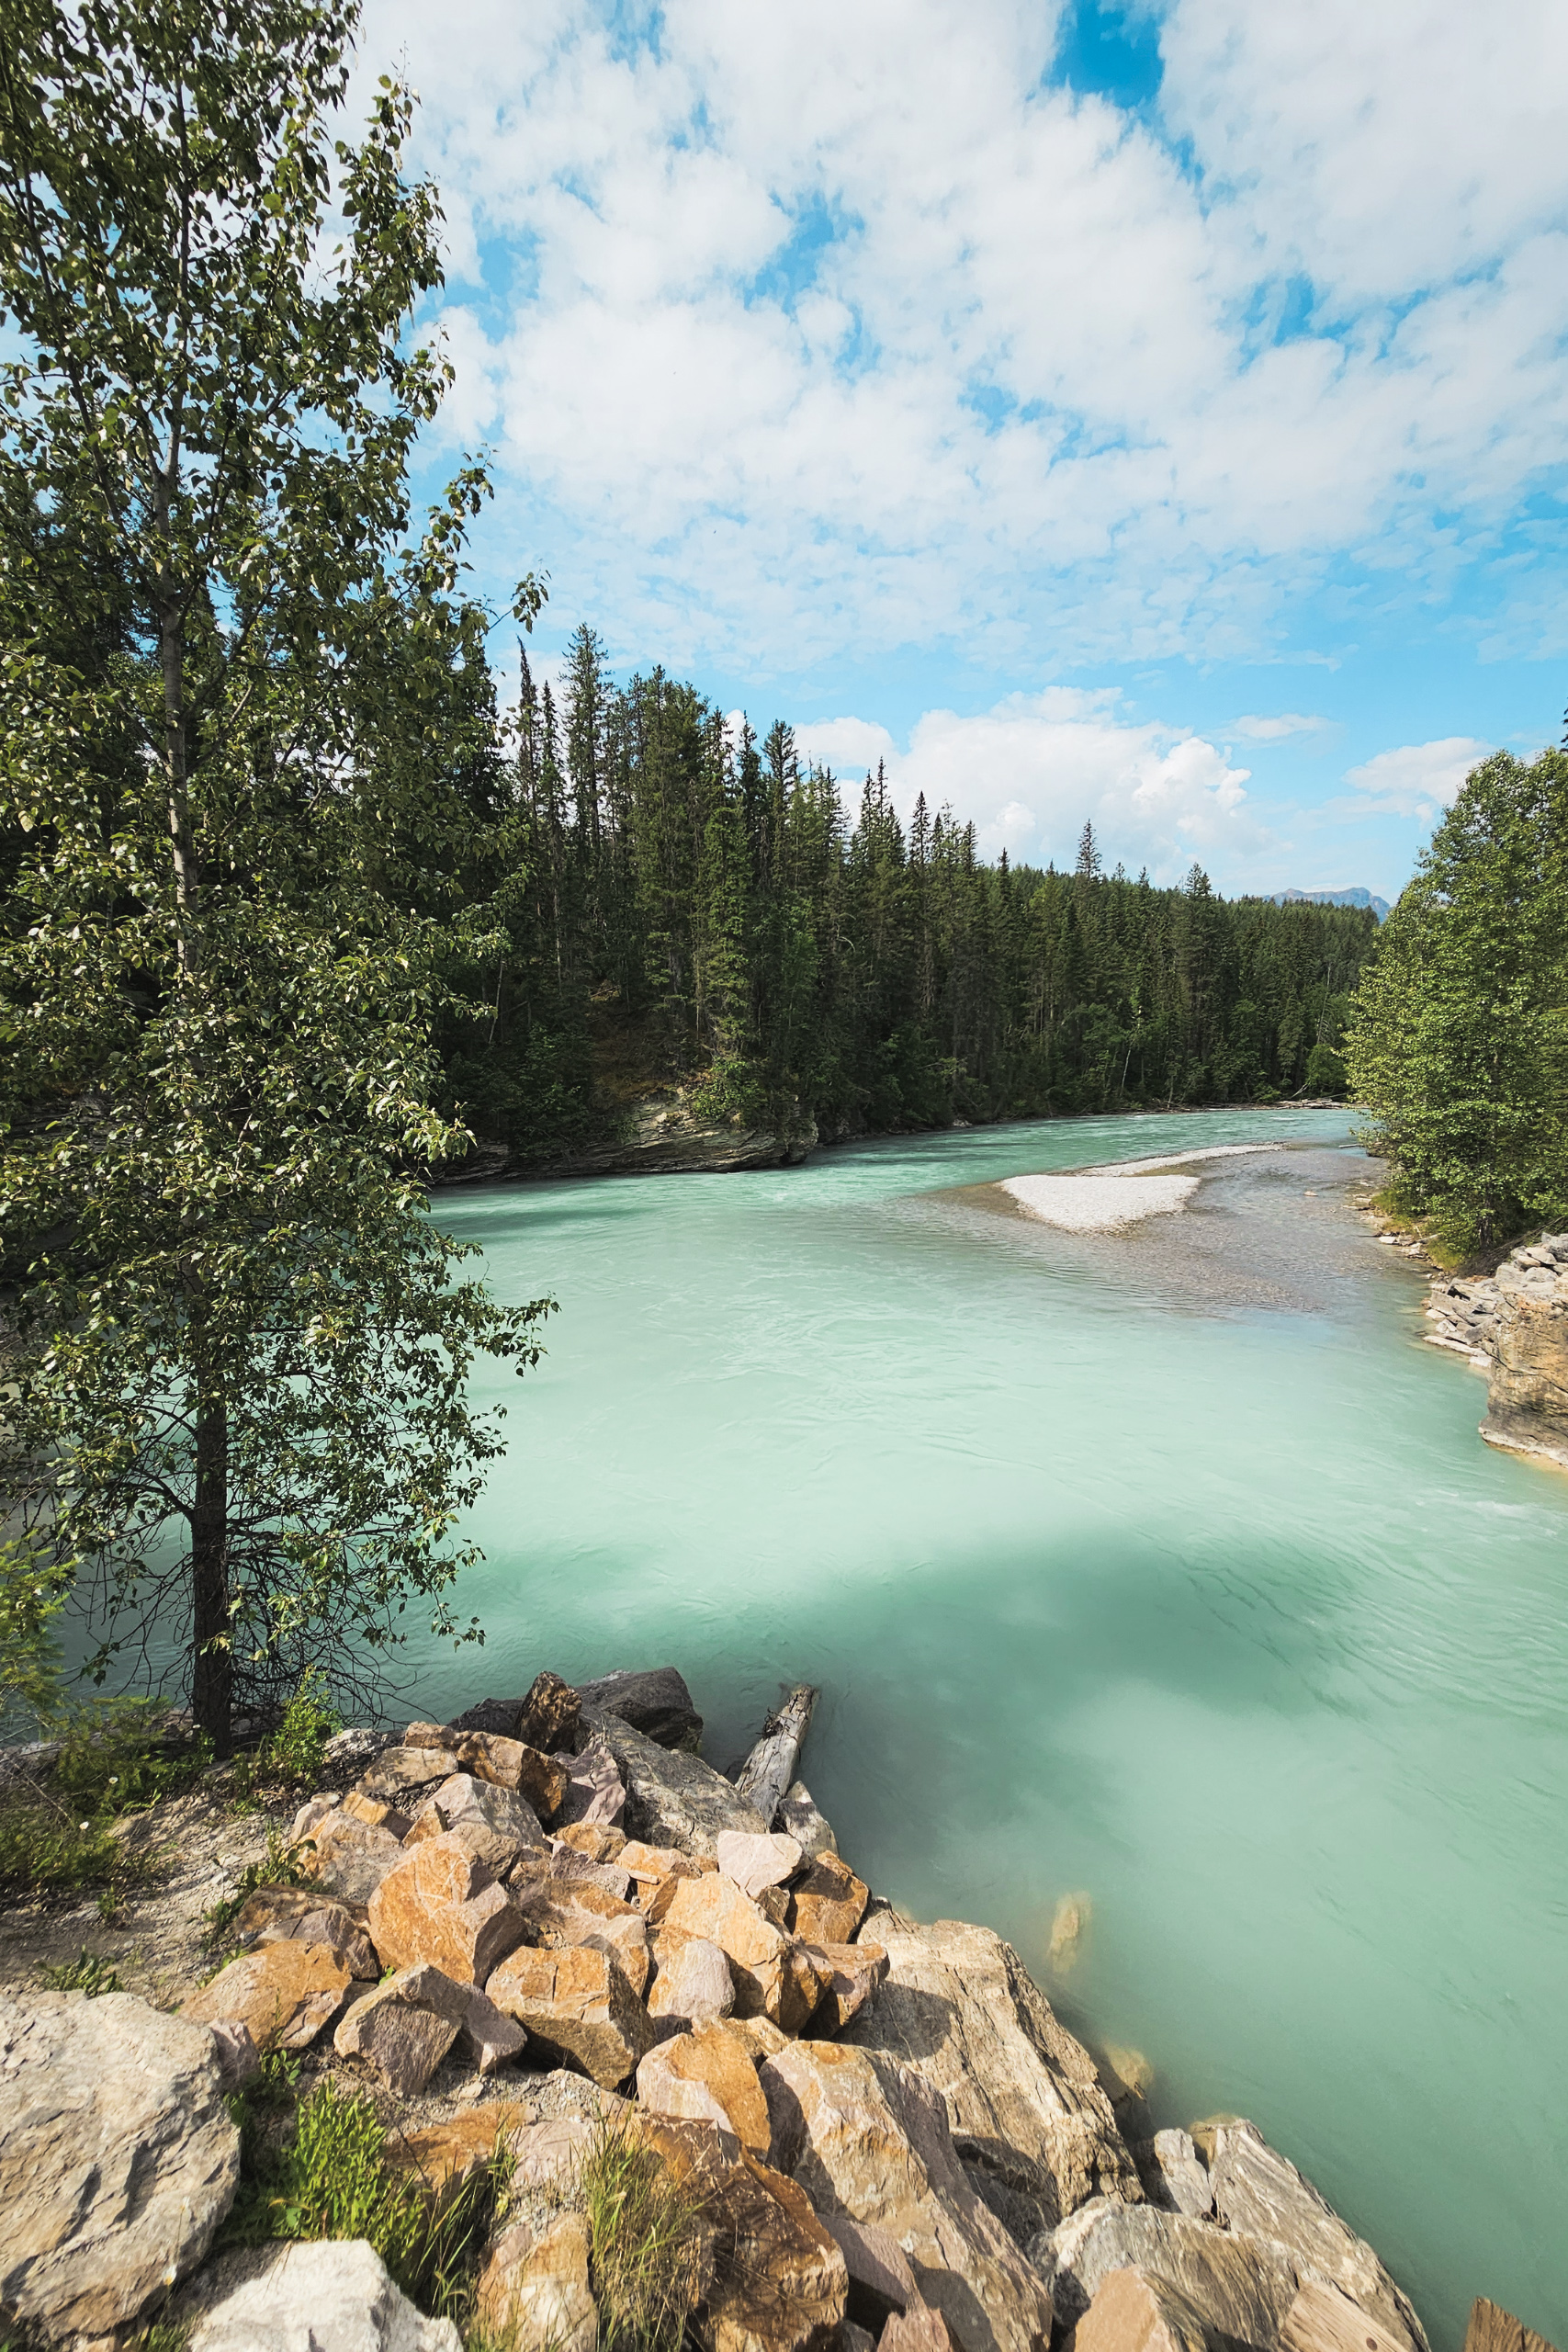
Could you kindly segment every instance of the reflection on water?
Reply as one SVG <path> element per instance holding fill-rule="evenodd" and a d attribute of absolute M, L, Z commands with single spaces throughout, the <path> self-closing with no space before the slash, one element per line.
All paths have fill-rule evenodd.
<path fill-rule="evenodd" d="M 1323 2186 L 1414 2290 L 1439 2352 L 1457 2352 L 1470 2298 L 1485 2292 L 1561 2342 L 1567 2317 L 1568 1866 L 1561 1827 L 1568 1754 L 1568 1480 L 1480 1444 L 1481 1383 L 1458 1360 L 1420 1345 L 1422 1285 L 1347 1206 L 1371 1173 L 1339 1114 L 1274 1113 L 1079 1121 L 907 1139 L 822 1154 L 795 1171 L 502 1189 L 442 1198 L 441 1219 L 482 1242 L 504 1295 L 560 1298 L 541 1372 L 504 1389 L 512 1446 L 474 1521 L 489 1558 L 462 1596 L 491 1629 L 484 1653 L 430 1655 L 422 1702 L 519 1689 L 546 1663 L 570 1676 L 671 1658 L 692 1679 L 720 1764 L 745 1745 L 784 1681 L 820 1683 L 807 1779 L 862 1872 L 921 1916 L 981 1918 L 1011 1936 L 1066 2016 L 1102 2051 L 1146 2056 L 1156 2120 L 1246 2111 Z M 1210 1165 L 1194 1209 L 1112 1236 L 1059 1234 L 980 1188 L 1007 1176 L 1259 1139 L 1288 1150 Z"/>

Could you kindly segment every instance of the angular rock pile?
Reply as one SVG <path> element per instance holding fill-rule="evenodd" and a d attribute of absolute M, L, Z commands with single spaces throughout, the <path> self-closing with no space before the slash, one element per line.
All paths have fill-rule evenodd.
<path fill-rule="evenodd" d="M 1500 1449 L 1536 1454 L 1568 1467 L 1568 1235 L 1546 1236 L 1512 1252 L 1492 1278 L 1441 1278 L 1434 1283 L 1427 1315 L 1435 1327 L 1427 1336 L 1431 1342 L 1466 1354 L 1472 1364 L 1488 1371 L 1488 1411 L 1480 1434 Z"/>
<path fill-rule="evenodd" d="M 770 1817 L 690 1749 L 701 1725 L 678 1674 L 569 1686 L 542 1675 L 526 1696 L 342 1751 L 365 1766 L 346 1793 L 313 1796 L 292 1825 L 310 1885 L 262 1887 L 238 1917 L 239 1954 L 169 2018 L 126 1996 L 40 1996 L 0 2011 L 0 2177 L 10 2223 L 0 2295 L 5 2314 L 54 2341 L 112 2337 L 183 2278 L 194 2352 L 264 2344 L 456 2352 L 456 2332 L 407 2305 L 367 2245 L 273 2247 L 202 2265 L 237 2180 L 237 2137 L 220 2099 L 269 2049 L 323 2051 L 389 2098 L 412 2099 L 448 2057 L 516 2089 L 401 2136 L 402 2154 L 437 2190 L 490 2160 L 500 2130 L 514 2157 L 513 2200 L 482 2261 L 479 2320 L 517 2352 L 592 2352 L 598 2328 L 594 2245 L 573 2183 L 600 2118 L 620 2119 L 701 2209 L 699 2340 L 726 2352 L 1041 2352 L 1076 2327 L 1078 2352 L 1257 2346 L 1258 2352 L 1427 2352 L 1419 2321 L 1374 2254 L 1246 2122 L 1128 2143 L 1094 2061 L 1061 2025 L 1010 1947 L 987 1929 L 948 1921 L 922 1928 L 869 1894 L 803 1785 L 760 1777 Z M 813 1694 L 804 1691 L 789 1759 L 793 1769 Z"/>

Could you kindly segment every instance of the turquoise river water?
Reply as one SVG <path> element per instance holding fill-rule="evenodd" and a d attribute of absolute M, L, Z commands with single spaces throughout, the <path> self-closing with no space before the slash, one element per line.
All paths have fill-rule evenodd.
<path fill-rule="evenodd" d="M 516 1186 L 441 1195 L 440 1221 L 480 1243 L 503 1296 L 557 1295 L 546 1363 L 505 1390 L 510 1445 L 474 1521 L 488 1558 L 460 1595 L 490 1629 L 485 1650 L 418 1658 L 421 1704 L 520 1690 L 543 1665 L 578 1678 L 616 1666 L 677 1662 L 708 1720 L 704 1751 L 721 1767 L 748 1744 L 785 1680 L 822 1686 L 805 1774 L 862 1875 L 918 1915 L 986 1921 L 1013 1939 L 1066 2018 L 1097 2048 L 1144 2053 L 1156 2122 L 1245 2112 L 1319 2184 L 1411 2289 L 1438 2352 L 1457 2352 L 1470 2300 L 1483 2292 L 1568 2345 L 1568 1477 L 1489 1451 L 1475 1435 L 1484 1390 L 1461 1359 L 1420 1344 L 1423 1284 L 1348 1209 L 1345 1189 L 1371 1173 L 1340 1113 L 1280 1111 L 1024 1125 L 843 1148 L 785 1172 Z M 1285 1148 L 1214 1165 L 1193 1209 L 1115 1236 L 1063 1236 L 970 1189 L 1006 1175 L 1241 1142 Z M 1088 1896 L 1083 1934 L 1051 1956 L 1052 1922 L 1065 1895 Z"/>

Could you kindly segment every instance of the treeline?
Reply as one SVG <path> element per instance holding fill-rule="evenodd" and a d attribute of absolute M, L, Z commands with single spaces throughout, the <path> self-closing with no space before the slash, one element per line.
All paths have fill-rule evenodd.
<path fill-rule="evenodd" d="M 514 726 L 490 767 L 468 880 L 505 937 L 492 967 L 469 978 L 486 1011 L 446 1033 L 449 1081 L 479 1132 L 506 1142 L 525 1164 L 547 1165 L 612 1128 L 618 1102 L 658 1084 L 681 1083 L 704 1113 L 828 1136 L 1147 1105 L 1271 1101 L 1299 1091 L 1342 1091 L 1341 1031 L 1377 926 L 1369 910 L 1216 896 L 1198 866 L 1179 889 L 1105 870 L 1089 826 L 1072 873 L 982 861 L 972 825 L 920 801 L 901 823 L 883 773 L 866 777 L 852 821 L 831 773 L 802 760 L 785 723 L 761 739 L 658 670 L 615 686 L 591 628 L 574 635 L 558 699 L 524 669 Z"/>
<path fill-rule="evenodd" d="M 1568 752 L 1549 750 L 1529 764 L 1502 752 L 1474 769 L 1390 917 L 1359 990 L 1347 1044 L 1349 1075 L 1374 1120 L 1372 1140 L 1393 1163 L 1391 1204 L 1425 1222 L 1455 1256 L 1495 1250 L 1528 1228 L 1568 1225 Z"/>

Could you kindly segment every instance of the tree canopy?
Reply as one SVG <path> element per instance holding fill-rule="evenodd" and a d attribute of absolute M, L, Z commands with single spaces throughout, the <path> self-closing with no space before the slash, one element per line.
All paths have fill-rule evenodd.
<path fill-rule="evenodd" d="M 359 144 L 333 141 L 356 10 L 335 0 L 0 1 L 0 301 L 22 345 L 6 368 L 0 458 L 0 1212 L 22 1509 L 35 1538 L 80 1572 L 106 1660 L 129 1641 L 152 1657 L 183 1645 L 197 1718 L 223 1753 L 236 1703 L 276 1692 L 324 1650 L 335 1669 L 393 1636 L 411 1594 L 454 1633 L 449 1588 L 470 1550 L 455 1532 L 500 1435 L 467 1401 L 474 1352 L 530 1363 L 545 1304 L 500 1309 L 425 1215 L 421 1174 L 468 1141 L 442 1093 L 434 1029 L 491 940 L 447 876 L 469 823 L 468 765 L 493 732 L 483 614 L 457 590 L 463 533 L 486 485 L 470 468 L 421 527 L 411 527 L 407 463 L 448 371 L 409 331 L 418 300 L 440 282 L 435 191 L 403 175 L 410 94 L 384 80 Z"/>

